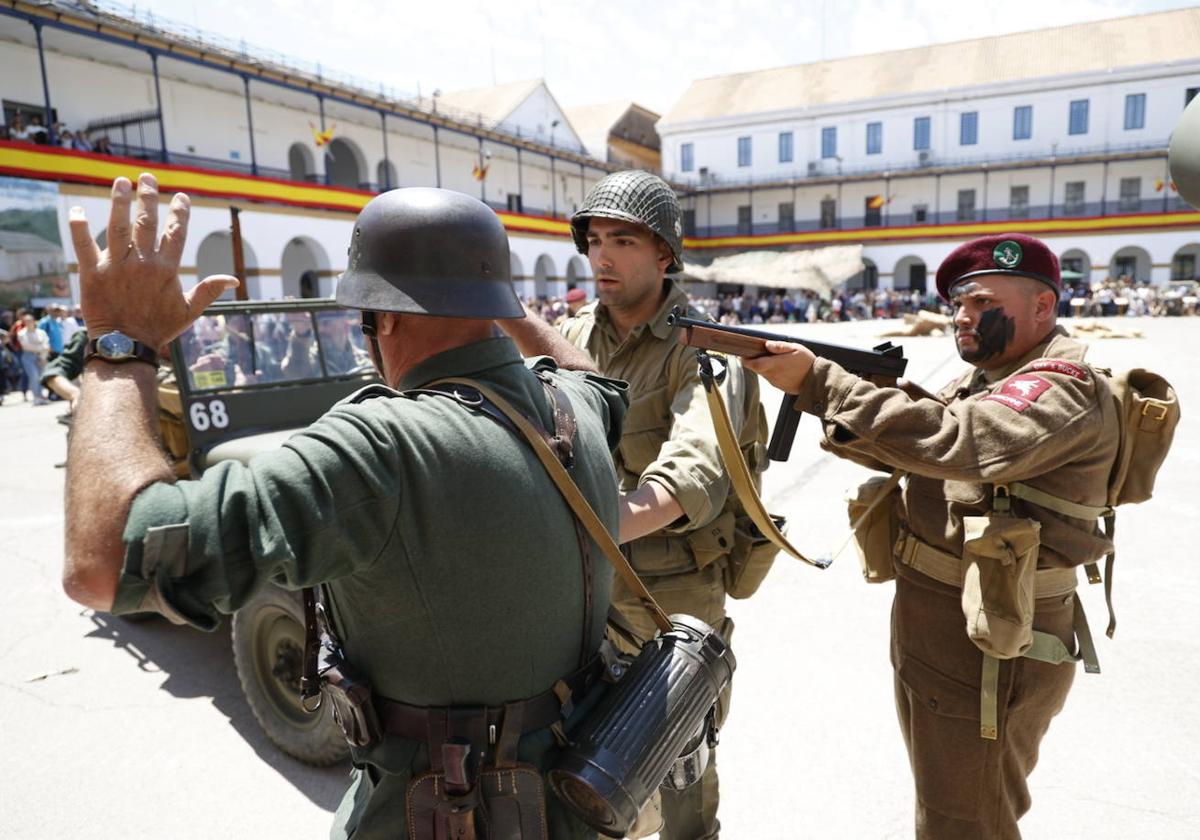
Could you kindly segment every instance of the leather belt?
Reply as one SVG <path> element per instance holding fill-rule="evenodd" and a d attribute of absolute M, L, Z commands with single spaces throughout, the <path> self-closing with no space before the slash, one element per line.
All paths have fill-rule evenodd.
<path fill-rule="evenodd" d="M 549 689 L 529 698 L 496 706 L 458 707 L 423 706 L 412 705 L 376 695 L 374 701 L 381 726 L 386 733 L 416 740 L 426 740 L 430 733 L 430 722 L 436 719 L 444 719 L 449 714 L 458 721 L 468 720 L 481 731 L 500 731 L 507 713 L 520 713 L 520 735 L 548 728 L 565 718 L 570 712 L 572 703 L 582 697 L 595 685 L 603 670 L 603 659 L 597 654 L 582 668 L 561 680 Z"/>
<path fill-rule="evenodd" d="M 963 577 L 962 562 L 961 558 L 935 548 L 907 532 L 903 532 L 895 547 L 894 555 L 899 562 L 938 581 L 957 588 L 961 588 Z M 1038 569 L 1035 576 L 1035 598 L 1066 596 L 1076 589 L 1078 582 L 1076 568 L 1060 568 Z"/>

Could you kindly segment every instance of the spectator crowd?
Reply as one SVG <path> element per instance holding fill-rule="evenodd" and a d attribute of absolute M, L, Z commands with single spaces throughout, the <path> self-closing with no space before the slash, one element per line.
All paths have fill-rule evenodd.
<path fill-rule="evenodd" d="M 72 131 L 63 124 L 58 122 L 54 123 L 51 130 L 47 128 L 41 114 L 25 115 L 18 112 L 13 114 L 9 123 L 0 123 L 0 140 L 56 146 L 81 151 L 108 154 L 113 154 L 108 136 L 100 136 L 92 140 L 86 131 Z"/>
<path fill-rule="evenodd" d="M 11 393 L 20 393 L 25 401 L 32 399 L 34 406 L 46 405 L 50 400 L 41 379 L 46 364 L 58 356 L 75 333 L 83 328 L 82 314 L 77 306 L 72 314 L 64 306 L 52 305 L 45 310 L 39 320 L 31 309 L 21 308 L 0 313 L 0 403 Z"/>

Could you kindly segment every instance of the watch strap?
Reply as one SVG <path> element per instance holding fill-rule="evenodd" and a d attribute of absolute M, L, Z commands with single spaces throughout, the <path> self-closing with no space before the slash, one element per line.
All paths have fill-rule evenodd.
<path fill-rule="evenodd" d="M 110 358 L 98 352 L 98 343 L 101 337 L 89 338 L 84 347 L 84 364 L 95 357 L 116 364 L 134 361 L 144 362 L 154 367 L 158 367 L 159 357 L 157 350 L 141 342 L 131 339 L 132 346 L 131 355 L 121 358 Z"/>

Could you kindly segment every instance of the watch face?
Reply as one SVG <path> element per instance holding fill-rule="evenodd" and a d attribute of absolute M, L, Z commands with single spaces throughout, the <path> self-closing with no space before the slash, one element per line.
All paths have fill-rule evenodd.
<path fill-rule="evenodd" d="M 111 360 L 127 358 L 132 355 L 134 348 L 133 340 L 124 334 L 117 332 L 113 332 L 100 336 L 96 346 L 98 355 Z"/>

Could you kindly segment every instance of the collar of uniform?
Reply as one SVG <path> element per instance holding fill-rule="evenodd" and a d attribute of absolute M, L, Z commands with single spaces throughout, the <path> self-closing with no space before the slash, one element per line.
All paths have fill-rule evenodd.
<path fill-rule="evenodd" d="M 678 305 L 686 310 L 688 303 L 687 293 L 677 284 L 672 282 L 668 290 L 666 297 L 658 310 L 648 323 L 636 326 L 630 333 L 630 337 L 640 333 L 644 327 L 648 326 L 652 335 L 661 340 L 665 340 L 669 338 L 675 328 L 667 325 L 666 319 L 672 307 Z M 597 303 L 595 313 L 595 322 L 615 339 L 616 331 L 606 307 Z"/>
<path fill-rule="evenodd" d="M 1044 341 L 1040 343 L 1021 358 L 1002 368 L 983 371 L 985 382 L 993 383 L 1006 378 L 1036 359 L 1045 357 L 1062 358 L 1068 360 L 1081 360 L 1084 347 L 1070 338 L 1066 329 L 1057 324 Z"/>
<path fill-rule="evenodd" d="M 523 360 L 513 341 L 507 337 L 495 337 L 453 348 L 435 355 L 414 366 L 399 382 L 398 389 L 402 391 L 421 387 L 438 379 L 456 376 L 464 376 L 510 364 L 523 364 Z"/>

